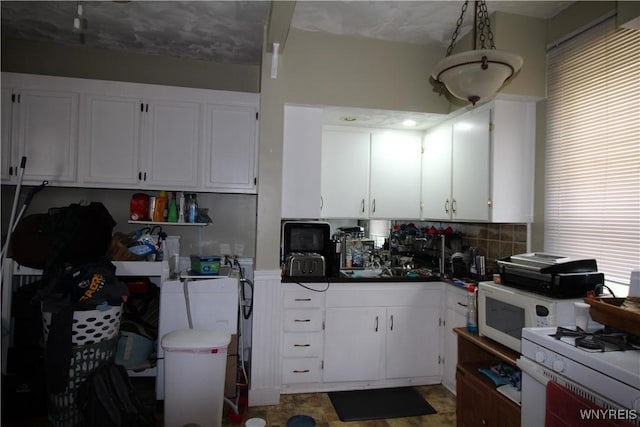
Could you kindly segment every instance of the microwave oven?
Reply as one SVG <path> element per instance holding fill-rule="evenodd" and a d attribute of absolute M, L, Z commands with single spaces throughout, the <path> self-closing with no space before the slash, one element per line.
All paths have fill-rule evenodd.
<path fill-rule="evenodd" d="M 575 313 L 574 302 L 583 302 L 583 299 L 557 299 L 525 291 L 505 285 L 497 284 L 490 282 L 480 282 L 478 286 L 477 300 L 478 308 L 478 334 L 487 337 L 520 353 L 522 328 L 529 327 L 550 327 L 575 325 Z"/>

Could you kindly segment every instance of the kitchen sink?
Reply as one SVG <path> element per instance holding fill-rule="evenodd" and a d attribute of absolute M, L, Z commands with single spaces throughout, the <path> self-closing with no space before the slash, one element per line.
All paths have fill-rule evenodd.
<path fill-rule="evenodd" d="M 348 278 L 409 278 L 428 277 L 432 277 L 430 271 L 422 269 L 408 269 L 400 267 L 393 267 L 395 268 L 373 269 L 341 269 L 341 277 Z"/>
<path fill-rule="evenodd" d="M 381 277 L 382 269 L 341 269 L 340 272 L 342 277 L 353 278 L 368 278 Z"/>

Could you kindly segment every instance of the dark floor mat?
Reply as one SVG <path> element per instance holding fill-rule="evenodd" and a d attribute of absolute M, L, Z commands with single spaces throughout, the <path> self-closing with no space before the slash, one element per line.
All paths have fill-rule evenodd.
<path fill-rule="evenodd" d="M 413 387 L 364 390 L 332 392 L 328 393 L 330 399 L 341 421 L 351 421 L 381 419 L 416 416 L 436 414 L 437 412 Z"/>

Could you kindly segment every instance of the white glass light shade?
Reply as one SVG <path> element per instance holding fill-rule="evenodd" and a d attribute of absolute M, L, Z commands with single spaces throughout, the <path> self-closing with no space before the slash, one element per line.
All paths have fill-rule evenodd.
<path fill-rule="evenodd" d="M 434 80 L 443 83 L 451 94 L 455 97 L 475 103 L 485 101 L 496 93 L 510 77 L 522 67 L 523 59 L 518 55 L 508 52 L 491 49 L 480 49 L 460 53 L 446 57 L 437 64 L 432 73 Z M 487 64 L 484 68 L 482 63 Z"/>

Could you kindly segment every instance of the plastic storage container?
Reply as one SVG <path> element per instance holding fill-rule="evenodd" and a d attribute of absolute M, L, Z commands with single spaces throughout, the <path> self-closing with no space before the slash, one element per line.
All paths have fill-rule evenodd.
<path fill-rule="evenodd" d="M 217 330 L 198 329 L 175 330 L 163 336 L 161 344 L 165 354 L 164 427 L 180 427 L 192 423 L 204 427 L 220 427 L 222 422 L 225 378 L 228 346 L 231 340 L 231 335 Z"/>

